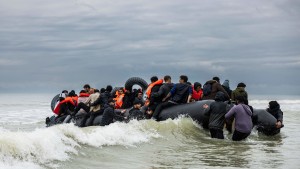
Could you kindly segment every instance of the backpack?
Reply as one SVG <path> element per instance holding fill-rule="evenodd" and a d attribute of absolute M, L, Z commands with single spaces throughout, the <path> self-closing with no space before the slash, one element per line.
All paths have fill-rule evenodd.
<path fill-rule="evenodd" d="M 203 95 L 206 96 L 210 95 L 210 94 L 212 91 L 212 84 L 210 83 L 206 83 L 205 85 L 204 83 L 203 90 Z"/>

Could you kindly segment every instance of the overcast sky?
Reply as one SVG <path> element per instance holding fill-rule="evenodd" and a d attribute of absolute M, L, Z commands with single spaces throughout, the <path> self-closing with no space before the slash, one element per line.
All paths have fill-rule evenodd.
<path fill-rule="evenodd" d="M 214 76 L 219 76 L 222 82 L 226 79 L 230 79 L 231 89 L 235 88 L 238 82 L 246 82 L 249 94 L 291 94 L 300 95 L 300 1 L 294 0 L 275 0 L 269 1 L 253 0 L 249 1 L 233 0 L 229 1 L 219 0 L 169 0 L 157 1 L 135 0 L 35 0 L 0 0 L 0 92 L 38 92 L 57 93 L 64 89 L 73 89 L 80 90 L 83 84 L 87 83 L 96 88 L 100 88 L 110 84 L 114 86 L 121 86 L 130 77 L 134 76 L 143 77 L 148 83 L 150 77 L 154 75 L 161 77 L 169 73 L 177 83 L 179 75 L 184 74 L 188 75 L 191 82 L 199 81 L 203 84 Z"/>

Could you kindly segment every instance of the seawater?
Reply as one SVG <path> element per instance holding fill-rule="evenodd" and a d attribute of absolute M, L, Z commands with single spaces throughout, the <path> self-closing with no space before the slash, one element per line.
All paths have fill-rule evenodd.
<path fill-rule="evenodd" d="M 237 142 L 230 141 L 231 135 L 225 131 L 225 140 L 210 139 L 210 133 L 188 118 L 181 118 L 160 122 L 156 122 L 151 120 L 133 121 L 127 124 L 123 123 L 116 123 L 103 127 L 98 126 L 83 128 L 79 128 L 71 124 L 65 124 L 46 128 L 44 122 L 46 117 L 52 115 L 50 108 L 50 102 L 53 96 L 44 94 L 34 94 L 28 95 L 6 94 L 0 96 L 0 168 L 17 169 L 22 168 L 45 169 L 52 168 L 63 169 L 86 168 L 123 168 L 127 169 L 184 168 L 269 168 L 277 169 L 286 168 L 300 168 L 300 148 L 299 144 L 300 136 L 299 128 L 300 98 L 293 96 L 254 96 L 249 103 L 255 108 L 267 108 L 269 100 L 277 100 L 281 105 L 284 115 L 284 127 L 280 134 L 271 137 L 260 134 L 254 130 L 246 141 Z"/>

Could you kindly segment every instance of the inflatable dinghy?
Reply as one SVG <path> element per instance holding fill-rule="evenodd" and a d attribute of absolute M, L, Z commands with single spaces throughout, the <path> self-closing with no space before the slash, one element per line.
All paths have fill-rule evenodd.
<path fill-rule="evenodd" d="M 204 101 L 199 101 L 186 104 L 182 104 L 171 107 L 165 109 L 159 114 L 158 121 L 163 121 L 169 119 L 175 119 L 183 116 L 191 118 L 206 129 L 208 128 L 208 117 L 203 114 L 210 109 L 208 108 L 204 108 L 205 104 L 209 106 L 215 100 L 202 100 Z M 275 125 L 277 121 L 270 113 L 263 109 L 254 109 L 252 119 L 254 127 L 259 131 L 267 135 L 274 135 L 280 132 L 280 129 L 277 129 Z M 141 78 L 137 77 L 132 77 L 126 81 L 125 85 L 125 89 L 131 90 L 134 85 L 139 85 L 145 92 L 148 85 L 146 81 Z M 67 123 L 74 122 L 76 125 L 81 124 L 84 114 L 78 112 L 75 117 L 68 116 L 62 123 Z M 52 118 L 47 118 L 46 122 L 47 126 L 51 126 L 57 124 L 54 117 L 50 117 Z M 60 95 L 56 95 L 51 102 L 51 106 L 52 112 L 59 98 L 57 97 Z M 95 118 L 93 122 L 94 127 L 100 124 L 102 117 L 101 115 Z M 113 96 L 120 87 L 116 87 L 112 92 Z M 116 114 L 121 115 L 121 110 L 116 109 L 115 112 Z M 227 111 L 229 111 L 233 104 L 228 104 Z M 123 115 L 128 117 L 128 112 Z M 120 119 L 116 119 L 116 121 L 120 121 Z"/>

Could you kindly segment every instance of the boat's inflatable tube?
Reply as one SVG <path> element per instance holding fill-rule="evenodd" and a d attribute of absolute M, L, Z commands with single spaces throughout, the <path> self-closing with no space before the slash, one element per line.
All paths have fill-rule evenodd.
<path fill-rule="evenodd" d="M 131 88 L 135 85 L 139 85 L 143 90 L 143 91 L 147 91 L 146 90 L 148 86 L 148 83 L 143 79 L 139 77 L 132 77 L 128 79 L 125 83 L 125 89 L 133 89 Z"/>
<path fill-rule="evenodd" d="M 54 109 L 56 104 L 59 100 L 59 94 L 58 94 L 55 96 L 54 97 L 51 102 L 51 105 L 50 106 L 52 111 L 54 112 Z"/>
<path fill-rule="evenodd" d="M 208 126 L 208 119 L 204 114 L 207 110 L 208 112 L 210 108 L 206 109 L 202 106 L 206 104 L 209 105 L 213 102 L 215 101 L 212 100 L 207 100 L 203 101 L 200 101 L 187 104 L 177 105 L 163 110 L 160 114 L 158 120 L 161 121 L 165 120 L 169 118 L 174 119 L 180 116 L 187 116 L 191 118 L 200 124 L 205 128 L 209 127 Z M 258 131 L 263 133 L 267 135 L 274 135 L 280 132 L 280 129 L 277 129 L 275 125 L 277 121 L 275 117 L 274 117 L 264 109 L 254 109 L 253 115 L 252 118 L 253 124 Z M 234 105 L 230 104 L 227 107 L 228 110 Z"/>

